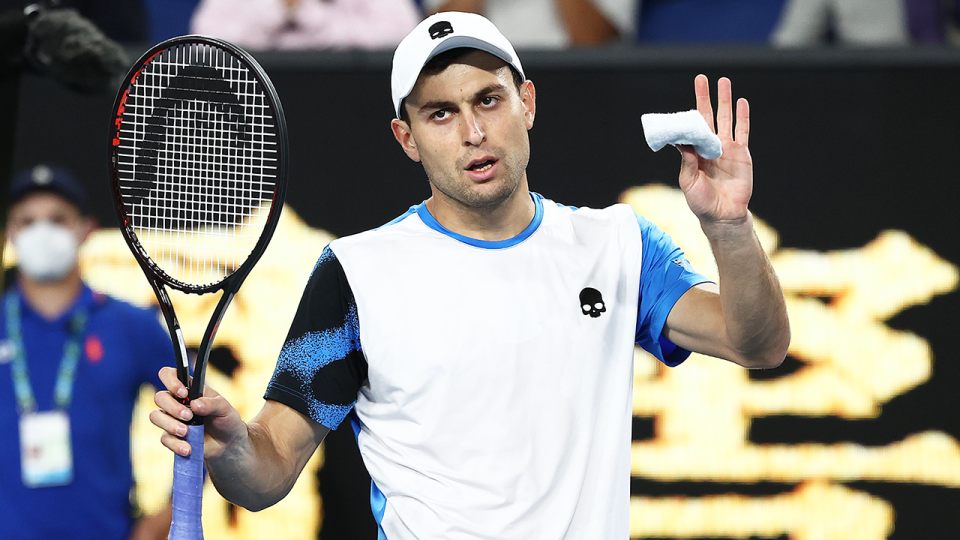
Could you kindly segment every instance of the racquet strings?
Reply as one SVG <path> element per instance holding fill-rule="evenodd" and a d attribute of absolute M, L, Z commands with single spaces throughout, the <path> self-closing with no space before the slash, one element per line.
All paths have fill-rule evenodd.
<path fill-rule="evenodd" d="M 129 88 L 117 143 L 117 179 L 128 222 L 144 251 L 168 278 L 191 287 L 207 287 L 221 282 L 242 264 L 252 252 L 266 226 L 278 187 L 278 135 L 275 117 L 258 79 L 236 58 L 222 49 L 203 44 L 180 44 L 163 50 L 146 63 Z"/>

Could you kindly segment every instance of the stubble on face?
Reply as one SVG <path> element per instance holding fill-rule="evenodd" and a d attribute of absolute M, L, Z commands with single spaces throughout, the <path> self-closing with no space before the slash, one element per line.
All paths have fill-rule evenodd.
<path fill-rule="evenodd" d="M 457 159 L 453 169 L 435 166 L 430 160 L 423 160 L 424 169 L 431 185 L 449 199 L 469 208 L 479 210 L 497 207 L 506 201 L 514 194 L 524 178 L 526 167 L 529 160 L 529 148 L 508 153 L 503 147 L 483 144 L 484 154 L 489 154 L 495 157 L 500 168 L 499 178 L 481 185 L 472 185 L 461 178 L 473 157 L 468 155 Z"/>
<path fill-rule="evenodd" d="M 439 74 L 431 76 L 432 80 L 421 87 L 421 102 L 433 97 L 431 92 L 439 88 L 441 100 L 451 99 L 450 89 L 460 85 L 460 91 L 469 93 L 490 84 L 503 85 L 506 95 L 500 106 L 504 111 L 483 118 L 484 140 L 478 144 L 465 144 L 460 136 L 449 139 L 436 138 L 434 128 L 426 124 L 417 130 L 421 162 L 431 186 L 451 204 L 473 210 L 484 210 L 498 207 L 511 198 L 524 181 L 530 152 L 521 97 L 513 81 L 511 69 L 502 61 L 479 51 L 466 57 Z M 495 177 L 483 182 L 475 181 L 468 176 L 467 170 L 472 161 L 488 157 L 495 159 L 497 170 Z"/>

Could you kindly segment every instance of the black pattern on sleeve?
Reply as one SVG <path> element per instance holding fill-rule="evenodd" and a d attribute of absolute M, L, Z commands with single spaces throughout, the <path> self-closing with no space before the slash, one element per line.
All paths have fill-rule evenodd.
<path fill-rule="evenodd" d="M 358 317 L 355 299 L 342 267 L 332 250 L 327 246 L 320 257 L 308 282 L 273 375 L 264 397 L 288 405 L 332 430 L 341 423 L 356 402 L 358 391 L 367 378 L 367 365 L 361 349 Z"/>

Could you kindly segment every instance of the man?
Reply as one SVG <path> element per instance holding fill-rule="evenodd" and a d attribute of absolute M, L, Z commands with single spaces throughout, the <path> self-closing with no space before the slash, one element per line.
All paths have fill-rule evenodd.
<path fill-rule="evenodd" d="M 729 81 L 721 81 L 717 128 L 725 147 L 722 159 L 707 161 L 685 146 L 679 182 L 714 249 L 722 278 L 719 288 L 693 271 L 671 239 L 624 204 L 601 210 L 565 208 L 527 190 L 528 132 L 535 122 L 536 92 L 509 43 L 487 19 L 473 14 L 441 13 L 424 20 L 397 48 L 393 63 L 394 134 L 405 154 L 424 165 L 432 197 L 384 227 L 332 242 L 322 254 L 308 284 L 259 415 L 248 424 L 211 388 L 188 408 L 174 399 L 187 395 L 171 369 L 160 374 L 170 392 L 158 392 L 151 420 L 165 431 L 160 440 L 171 450 L 187 456 L 185 419 L 205 416 L 205 459 L 214 485 L 231 501 L 257 511 L 282 499 L 323 437 L 349 414 L 373 485 L 371 503 L 383 539 L 598 539 L 628 538 L 632 363 L 635 341 L 669 365 L 679 364 L 692 349 L 749 367 L 777 367 L 787 352 L 789 329 L 780 286 L 754 234 L 747 204 L 752 190 L 752 166 L 747 146 L 749 115 L 745 100 L 738 103 L 735 133 Z M 714 125 L 706 79 L 699 76 L 695 84 L 698 108 Z"/>
<path fill-rule="evenodd" d="M 17 176 L 11 185 L 7 232 L 18 257 L 17 280 L 9 285 L 0 305 L 0 427 L 6 435 L 0 441 L 0 538 L 15 540 L 56 538 L 89 539 L 166 538 L 170 510 L 135 523 L 129 499 L 133 483 L 129 436 L 133 407 L 142 383 L 159 384 L 155 372 L 174 361 L 171 341 L 153 313 L 92 291 L 82 280 L 78 260 L 79 249 L 94 228 L 95 222 L 88 214 L 88 201 L 80 185 L 67 171 L 39 165 Z"/>

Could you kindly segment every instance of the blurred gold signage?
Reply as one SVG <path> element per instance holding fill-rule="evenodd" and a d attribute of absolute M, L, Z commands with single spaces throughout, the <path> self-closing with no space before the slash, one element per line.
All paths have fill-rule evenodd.
<path fill-rule="evenodd" d="M 796 485 L 794 491 L 776 496 L 634 497 L 631 503 L 631 534 L 634 538 L 657 537 L 693 538 L 702 537 L 746 538 L 787 536 L 792 540 L 882 540 L 894 529 L 894 509 L 885 499 L 844 487 L 844 482 L 862 480 L 960 487 L 960 446 L 949 434 L 923 430 L 889 446 L 869 447 L 852 441 L 838 444 L 753 444 L 747 439 L 752 419 L 769 415 L 830 416 L 853 420 L 878 418 L 885 403 L 930 379 L 933 358 L 927 342 L 920 336 L 889 328 L 884 322 L 906 308 L 927 303 L 933 296 L 957 289 L 958 269 L 901 231 L 884 231 L 862 248 L 824 253 L 778 248 L 776 232 L 757 219 L 757 233 L 781 280 L 793 329 L 790 355 L 803 363 L 803 368 L 777 379 L 752 381 L 746 371 L 728 363 L 694 354 L 681 368 L 663 368 L 650 356 L 640 351 L 635 358 L 634 415 L 654 418 L 655 437 L 633 443 L 632 476 L 662 481 L 702 481 L 745 484 L 766 481 Z M 622 200 L 665 229 L 686 252 L 693 266 L 715 280 L 717 273 L 708 244 L 679 190 L 649 185 L 626 192 Z"/>

